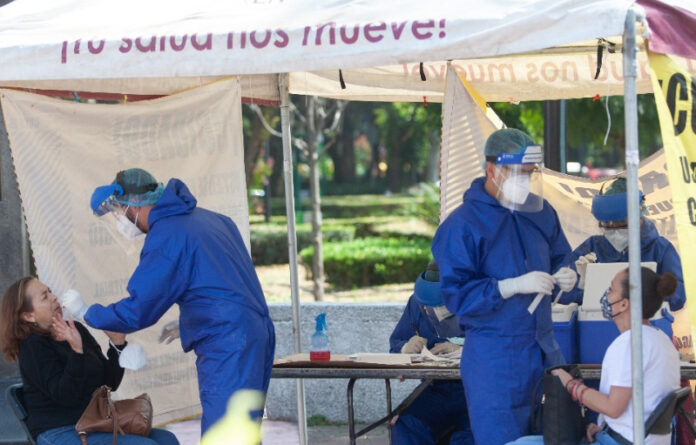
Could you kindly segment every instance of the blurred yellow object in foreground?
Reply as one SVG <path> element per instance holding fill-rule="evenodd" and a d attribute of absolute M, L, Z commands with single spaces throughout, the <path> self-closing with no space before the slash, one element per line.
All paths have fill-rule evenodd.
<path fill-rule="evenodd" d="M 265 399 L 263 392 L 252 390 L 239 390 L 233 394 L 228 403 L 226 414 L 209 429 L 202 438 L 200 444 L 205 445 L 255 445 L 260 443 L 261 439 L 261 425 L 260 421 L 254 421 L 250 416 L 250 411 L 259 411 L 263 410 Z"/>

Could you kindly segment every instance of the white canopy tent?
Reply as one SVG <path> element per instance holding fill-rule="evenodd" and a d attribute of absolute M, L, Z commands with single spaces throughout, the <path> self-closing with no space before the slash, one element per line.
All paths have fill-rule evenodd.
<path fill-rule="evenodd" d="M 320 6 L 308 0 L 264 0 L 236 2 L 165 0 L 108 2 L 103 0 L 60 0 L 52 2 L 16 0 L 0 9 L 0 86 L 41 91 L 128 96 L 130 100 L 174 93 L 232 75 L 239 75 L 243 96 L 249 101 L 281 103 L 295 349 L 299 352 L 299 305 L 288 104 L 291 93 L 359 100 L 384 100 L 443 101 L 445 61 L 452 61 L 487 101 L 572 98 L 625 93 L 627 137 L 626 164 L 629 174 L 629 194 L 637 196 L 638 149 L 635 92 L 649 92 L 643 40 L 648 31 L 643 20 L 638 20 L 637 36 L 631 0 L 499 0 L 472 5 L 455 0 L 428 2 L 413 0 L 370 2 L 363 0 L 336 0 Z M 599 91 L 594 82 L 598 38 L 608 39 L 620 53 L 625 28 L 627 37 L 623 75 L 616 59 Z M 306 444 L 303 386 L 298 380 L 298 408 L 301 442 Z M 638 275 L 639 248 L 631 249 L 631 282 Z M 630 208 L 629 227 L 637 229 L 638 208 Z M 642 397 L 634 392 L 635 416 L 642 415 Z M 693 30 L 685 30 L 683 40 L 695 48 Z M 636 422 L 636 443 L 642 443 L 642 422 Z M 679 0 L 682 9 L 696 10 L 691 1 Z M 637 230 L 632 231 L 630 246 L 638 246 Z M 633 289 L 630 299 L 640 298 L 640 289 Z M 639 377 L 633 391 L 642 391 Z M 639 48 L 637 65 L 632 48 Z M 645 0 L 660 9 L 663 3 Z M 347 87 L 341 88 L 339 69 Z"/>

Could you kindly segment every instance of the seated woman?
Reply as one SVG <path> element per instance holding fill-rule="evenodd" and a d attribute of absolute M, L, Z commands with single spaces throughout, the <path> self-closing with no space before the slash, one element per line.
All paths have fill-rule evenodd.
<path fill-rule="evenodd" d="M 5 358 L 9 361 L 18 361 L 24 388 L 25 407 L 28 415 L 26 423 L 38 445 L 81 445 L 75 425 L 90 401 L 93 392 L 102 385 L 107 385 L 116 391 L 125 373 L 118 363 L 119 351 L 126 345 L 125 334 L 104 331 L 111 341 L 106 359 L 95 339 L 84 326 L 71 320 L 64 321 L 60 305 L 56 297 L 46 285 L 32 277 L 25 277 L 17 281 L 7 289 L 0 304 L 0 347 Z M 177 445 L 178 441 L 172 433 L 165 430 L 153 429 L 149 437 L 130 435 L 118 436 L 119 445 Z M 112 433 L 90 433 L 87 437 L 89 445 L 112 444 Z"/>
<path fill-rule="evenodd" d="M 621 334 L 609 346 L 602 361 L 600 391 L 587 387 L 578 380 L 573 380 L 569 373 L 562 369 L 552 370 L 556 374 L 578 402 L 600 414 L 597 424 L 588 424 L 586 442 L 595 442 L 605 445 L 616 445 L 625 440 L 633 443 L 633 427 L 631 357 L 630 312 L 628 269 L 624 269 L 615 276 L 601 301 L 604 317 L 615 322 Z M 666 395 L 680 387 L 680 373 L 679 354 L 668 337 L 649 323 L 649 319 L 659 310 L 663 301 L 672 295 L 677 287 L 677 278 L 670 273 L 659 275 L 647 268 L 641 267 L 642 300 L 642 318 L 644 409 L 644 422 Z M 649 435 L 645 441 L 646 445 L 670 445 L 670 434 L 662 435 Z M 528 436 L 516 440 L 513 444 L 543 444 L 542 436 Z"/>

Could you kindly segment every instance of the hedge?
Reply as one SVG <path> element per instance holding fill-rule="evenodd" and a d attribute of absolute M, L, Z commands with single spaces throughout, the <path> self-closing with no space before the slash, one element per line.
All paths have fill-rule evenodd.
<path fill-rule="evenodd" d="M 423 239 L 389 238 L 362 238 L 346 242 L 327 243 L 323 245 L 324 268 L 327 281 L 337 289 L 347 289 L 391 283 L 413 282 L 426 266 L 431 258 L 430 247 L 430 241 Z M 311 246 L 300 251 L 300 257 L 303 263 L 310 269 L 314 252 Z"/>
<path fill-rule="evenodd" d="M 434 233 L 434 228 L 428 230 L 421 221 L 408 216 L 400 216 L 366 216 L 351 218 L 327 218 L 323 219 L 323 226 L 355 227 L 355 238 L 374 237 L 392 237 L 396 238 L 403 237 L 427 237 L 431 238 Z M 282 226 L 282 231 L 286 231 L 286 218 L 281 216 L 272 216 L 270 223 L 264 223 L 262 215 L 258 217 L 250 217 L 251 229 L 264 224 Z"/>
<path fill-rule="evenodd" d="M 254 265 L 287 264 L 289 260 L 288 255 L 288 249 L 287 228 L 285 224 L 254 224 L 250 226 L 251 255 Z M 323 242 L 340 241 L 349 241 L 355 238 L 355 228 L 348 226 L 324 225 L 322 228 Z M 298 224 L 297 229 L 298 250 L 311 246 L 312 241 L 311 224 Z"/>
<path fill-rule="evenodd" d="M 422 203 L 423 198 L 419 196 L 403 195 L 394 195 L 390 196 L 380 195 L 361 195 L 357 196 L 328 196 L 322 198 L 321 208 L 323 218 L 350 218 L 364 216 L 381 216 L 408 215 L 412 213 L 412 205 Z M 271 198 L 271 215 L 285 215 L 285 198 Z M 310 209 L 310 199 L 302 199 L 301 204 L 306 214 Z"/>

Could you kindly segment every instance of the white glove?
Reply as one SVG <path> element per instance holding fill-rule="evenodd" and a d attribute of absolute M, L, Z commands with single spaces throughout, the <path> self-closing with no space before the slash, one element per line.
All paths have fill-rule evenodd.
<path fill-rule="evenodd" d="M 162 328 L 160 337 L 159 338 L 159 343 L 166 342 L 166 345 L 170 343 L 174 340 L 180 337 L 180 332 L 179 323 L 177 319 L 168 323 Z"/>
<path fill-rule="evenodd" d="M 555 282 L 553 277 L 548 273 L 540 271 L 533 271 L 517 277 L 498 281 L 498 288 L 503 298 L 506 299 L 518 294 L 535 294 L 540 293 L 544 295 L 551 295 Z"/>
<path fill-rule="evenodd" d="M 584 289 L 587 264 L 596 262 L 597 258 L 596 254 L 593 252 L 591 252 L 578 258 L 575 262 L 576 269 L 579 277 L 578 289 Z"/>
<path fill-rule="evenodd" d="M 88 307 L 77 290 L 69 289 L 59 298 L 59 302 L 63 308 L 69 312 L 74 320 L 77 320 L 84 323 L 84 316 L 88 309 Z"/>
<path fill-rule="evenodd" d="M 578 274 L 572 269 L 568 267 L 561 267 L 553 276 L 556 283 L 563 292 L 567 292 L 571 291 L 574 287 L 578 279 Z"/>
<path fill-rule="evenodd" d="M 430 350 L 431 353 L 435 355 L 442 354 L 446 354 L 458 351 L 463 347 L 447 341 L 439 343 L 435 344 Z"/>
<path fill-rule="evenodd" d="M 420 353 L 423 348 L 427 346 L 427 341 L 425 338 L 415 335 L 414 335 L 403 345 L 401 349 L 401 353 L 409 354 L 413 354 Z"/>

